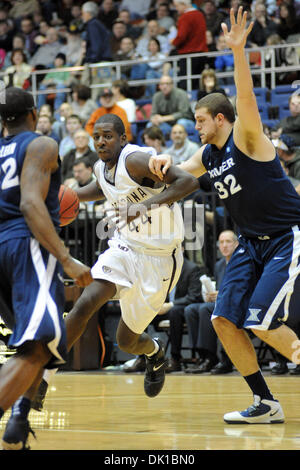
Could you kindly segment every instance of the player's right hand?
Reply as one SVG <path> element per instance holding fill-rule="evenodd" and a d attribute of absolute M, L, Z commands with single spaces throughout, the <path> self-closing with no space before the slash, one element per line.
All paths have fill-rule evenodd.
<path fill-rule="evenodd" d="M 93 278 L 91 274 L 91 270 L 90 268 L 74 258 L 70 256 L 62 265 L 65 273 L 71 278 L 75 280 L 76 285 L 80 287 L 85 287 L 93 282 Z"/>
<path fill-rule="evenodd" d="M 170 155 L 166 154 L 159 154 L 161 155 L 151 156 L 149 160 L 149 168 L 151 172 L 157 176 L 158 176 L 162 181 L 172 163 L 172 159 Z"/>

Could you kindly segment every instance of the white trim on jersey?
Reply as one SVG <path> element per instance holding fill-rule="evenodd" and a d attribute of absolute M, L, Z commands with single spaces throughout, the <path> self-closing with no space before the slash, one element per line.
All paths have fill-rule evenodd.
<path fill-rule="evenodd" d="M 288 273 L 289 276 L 287 280 L 283 285 L 277 294 L 272 303 L 267 311 L 262 323 L 257 325 L 252 325 L 248 327 L 259 330 L 268 330 L 277 311 L 279 307 L 284 299 L 284 316 L 282 319 L 283 323 L 287 321 L 289 314 L 289 306 L 291 295 L 293 294 L 295 282 L 300 273 L 300 265 L 298 262 L 300 251 L 300 231 L 298 226 L 293 227 L 294 237 L 292 253 L 292 257 Z"/>
<path fill-rule="evenodd" d="M 47 307 L 50 316 L 52 320 L 55 333 L 54 339 L 47 344 L 48 347 L 52 354 L 63 361 L 63 360 L 57 349 L 62 335 L 57 307 L 50 293 L 49 289 L 52 282 L 57 261 L 53 255 L 49 254 L 47 269 L 45 266 L 38 241 L 31 237 L 30 244 L 30 249 L 33 263 L 38 279 L 40 287 L 36 299 L 35 305 L 28 325 L 21 339 L 15 346 L 22 344 L 26 341 L 33 340 L 42 320 Z"/>

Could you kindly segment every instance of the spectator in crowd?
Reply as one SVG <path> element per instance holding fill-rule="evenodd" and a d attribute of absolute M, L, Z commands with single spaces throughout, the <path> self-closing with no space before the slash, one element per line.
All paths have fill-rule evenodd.
<path fill-rule="evenodd" d="M 73 189 L 77 189 L 81 187 L 85 186 L 92 182 L 96 180 L 96 178 L 93 172 L 93 166 L 90 161 L 90 159 L 86 157 L 83 157 L 79 159 L 74 161 L 73 166 L 73 179 L 75 180 L 75 184 L 70 185 Z M 84 203 L 80 203 L 85 205 L 87 205 Z"/>
<path fill-rule="evenodd" d="M 158 126 L 153 126 L 147 128 L 143 131 L 142 138 L 143 143 L 148 147 L 152 147 L 156 150 L 157 154 L 165 153 L 166 149 L 165 144 L 165 139 L 163 134 L 161 130 Z"/>
<path fill-rule="evenodd" d="M 278 124 L 271 130 L 272 139 L 277 139 L 283 134 L 287 135 L 293 139 L 296 146 L 300 146 L 300 94 L 293 93 L 289 98 L 289 102 L 290 116 L 287 116 L 280 120 Z"/>
<path fill-rule="evenodd" d="M 23 36 L 24 36 L 25 40 L 25 47 L 28 52 L 29 52 L 30 56 L 33 56 L 36 51 L 38 47 L 38 45 L 35 41 L 35 39 L 38 34 L 39 33 L 35 30 L 34 25 L 32 18 L 28 17 L 24 17 L 21 21 L 20 26 L 20 31 Z"/>
<path fill-rule="evenodd" d="M 72 100 L 71 104 L 74 114 L 79 116 L 83 124 L 87 122 L 90 116 L 98 107 L 95 101 L 91 99 L 91 91 L 89 87 L 83 84 L 79 84 L 74 86 L 72 96 Z"/>
<path fill-rule="evenodd" d="M 60 50 L 66 55 L 67 60 L 66 62 L 69 67 L 74 66 L 79 62 L 82 45 L 83 39 L 82 40 L 80 29 L 74 25 L 70 25 L 65 34 L 65 40 L 66 42 Z"/>
<path fill-rule="evenodd" d="M 69 71 L 57 71 L 55 70 L 46 74 L 39 86 L 39 91 L 45 91 L 49 88 L 52 90 L 56 90 L 54 101 L 54 108 L 55 112 L 65 101 L 66 97 L 66 92 L 61 91 L 71 84 L 71 75 Z M 56 56 L 54 60 L 54 65 L 55 69 L 61 69 L 65 67 L 66 59 L 66 55 L 60 52 Z M 47 94 L 43 93 L 38 95 L 37 106 L 39 110 L 41 105 L 45 104 L 47 99 Z"/>
<path fill-rule="evenodd" d="M 160 42 L 161 53 L 168 55 L 171 49 L 169 42 L 166 36 L 159 34 L 159 26 L 157 20 L 150 20 L 147 25 L 146 32 L 138 41 L 136 49 L 136 52 L 138 56 L 143 58 L 147 56 L 148 50 L 149 40 L 154 37 Z"/>
<path fill-rule="evenodd" d="M 115 0 L 103 0 L 102 4 L 101 4 L 99 9 L 98 18 L 103 24 L 107 29 L 111 31 L 114 22 L 118 17 L 118 10 L 114 1 Z"/>
<path fill-rule="evenodd" d="M 195 366 L 186 370 L 187 373 L 202 373 L 210 371 L 217 374 L 231 372 L 232 368 L 231 362 L 223 350 L 222 354 L 222 358 L 220 362 L 218 361 L 217 350 L 217 336 L 211 322 L 211 315 L 213 311 L 219 288 L 223 279 L 226 267 L 230 259 L 232 254 L 238 245 L 237 237 L 234 232 L 227 230 L 220 233 L 218 241 L 218 246 L 221 253 L 222 257 L 215 265 L 214 275 L 217 287 L 209 292 L 204 289 L 202 294 L 206 303 L 192 303 L 184 308 L 184 315 L 188 331 L 191 349 L 199 354 L 199 359 Z"/>
<path fill-rule="evenodd" d="M 175 23 L 174 19 L 171 15 L 170 10 L 168 3 L 164 1 L 157 6 L 156 11 L 156 19 L 159 26 L 158 32 L 162 35 L 168 35 L 171 29 L 175 27 Z"/>
<path fill-rule="evenodd" d="M 25 54 L 22 49 L 13 49 L 11 56 L 11 61 L 12 65 L 6 68 L 5 73 L 3 79 L 6 86 L 12 86 L 27 89 L 30 85 L 30 75 L 32 71 L 32 67 L 27 63 L 27 59 Z"/>
<path fill-rule="evenodd" d="M 298 54 L 295 48 L 290 46 L 283 48 L 275 48 L 271 46 L 285 43 L 285 41 L 281 38 L 279 34 L 271 34 L 267 39 L 266 45 L 271 47 L 265 50 L 265 64 L 266 68 L 273 67 L 273 61 L 275 58 L 275 67 L 293 66 L 297 66 L 299 62 Z M 297 78 L 297 71 L 289 70 L 287 71 L 280 71 L 275 74 L 275 80 L 277 85 L 283 84 L 290 83 Z M 266 86 L 271 89 L 271 77 L 266 73 Z"/>
<path fill-rule="evenodd" d="M 205 0 L 203 4 L 203 10 L 205 17 L 206 24 L 207 30 L 211 31 L 211 32 L 214 38 L 215 37 L 219 36 L 222 31 L 221 27 L 221 23 L 224 21 L 225 15 L 220 9 L 217 9 L 217 6 L 215 0 Z"/>
<path fill-rule="evenodd" d="M 83 31 L 84 27 L 84 23 L 82 19 L 81 12 L 81 8 L 80 4 L 78 4 L 74 3 L 71 8 L 71 16 L 72 18 L 69 25 L 69 29 L 72 30 L 73 28 L 81 32 Z"/>
<path fill-rule="evenodd" d="M 134 100 L 130 96 L 130 89 L 127 81 L 122 79 L 120 80 L 115 80 L 112 84 L 112 90 L 117 105 L 124 109 L 126 112 L 128 120 L 131 123 L 136 121 L 136 104 Z"/>
<path fill-rule="evenodd" d="M 62 45 L 59 40 L 59 36 L 57 30 L 52 27 L 47 30 L 46 37 L 46 43 L 40 46 L 30 60 L 30 64 L 34 67 L 43 65 L 46 68 L 51 68 L 54 66 L 54 62 L 57 55 L 60 52 Z"/>
<path fill-rule="evenodd" d="M 155 125 L 159 126 L 166 137 L 170 134 L 171 128 L 175 123 L 182 124 L 186 130 L 188 134 L 194 132 L 194 128 L 195 126 L 189 98 L 186 92 L 180 88 L 174 87 L 173 81 L 170 76 L 162 76 L 159 83 L 159 91 L 153 96 L 151 117 L 148 126 Z"/>
<path fill-rule="evenodd" d="M 90 141 L 90 135 L 83 129 L 78 129 L 73 135 L 74 144 L 74 148 L 70 149 L 66 154 L 63 159 L 61 169 L 62 181 L 67 185 L 69 184 L 68 180 L 73 177 L 73 166 L 75 161 L 81 161 L 84 157 L 89 163 L 92 168 L 96 161 L 98 161 L 98 157 L 96 153 L 89 147 Z"/>
<path fill-rule="evenodd" d="M 215 58 L 215 68 L 216 72 L 229 72 L 231 71 L 233 76 L 234 64 L 234 60 L 232 52 L 228 54 L 220 55 Z M 229 50 L 227 47 L 226 42 L 223 33 L 218 36 L 216 45 L 217 51 L 221 52 L 224 51 L 224 52 Z M 228 84 L 232 83 L 233 85 L 234 81 L 233 77 L 227 77 L 220 79 L 220 83 Z"/>
<path fill-rule="evenodd" d="M 103 88 L 100 94 L 100 100 L 101 106 L 93 112 L 85 127 L 85 128 L 90 135 L 92 135 L 95 123 L 100 117 L 106 114 L 110 114 L 110 113 L 118 115 L 122 120 L 124 124 L 128 141 L 132 141 L 132 136 L 130 124 L 127 117 L 126 111 L 122 108 L 116 104 L 115 98 L 112 90 L 108 88 Z"/>
<path fill-rule="evenodd" d="M 127 27 L 125 23 L 119 19 L 116 19 L 113 24 L 112 27 L 112 32 L 110 38 L 110 48 L 112 56 L 117 53 L 117 52 L 120 48 L 120 45 L 122 38 L 128 35 Z"/>
<path fill-rule="evenodd" d="M 85 25 L 85 32 L 86 52 L 84 60 L 84 63 L 95 63 L 107 60 L 111 57 L 109 34 L 109 32 L 102 23 L 102 22 L 97 19 L 98 11 L 98 6 L 95 2 L 89 1 L 84 3 L 82 7 L 82 18 Z"/>
<path fill-rule="evenodd" d="M 251 46 L 254 47 L 265 46 L 268 37 L 272 34 L 277 33 L 278 28 L 276 23 L 270 18 L 267 12 L 266 7 L 263 3 L 256 3 L 254 11 L 254 24 L 252 30 L 248 36 L 248 40 Z"/>
<path fill-rule="evenodd" d="M 45 114 L 40 114 L 38 119 L 36 128 L 36 132 L 41 134 L 42 135 L 47 136 L 53 138 L 59 145 L 59 138 L 52 128 L 52 122 L 51 117 Z"/>
<path fill-rule="evenodd" d="M 63 160 L 65 155 L 67 154 L 69 150 L 75 148 L 74 135 L 76 131 L 82 128 L 82 124 L 80 118 L 76 115 L 72 114 L 72 115 L 67 117 L 66 120 L 66 125 L 67 135 L 61 141 L 59 147 L 59 154 L 62 160 Z"/>
<path fill-rule="evenodd" d="M 67 102 L 64 102 L 56 112 L 54 115 L 55 121 L 54 119 L 53 126 L 52 126 L 54 131 L 58 136 L 61 141 L 68 133 L 66 127 L 66 119 L 73 114 L 74 114 L 71 104 Z M 40 110 L 41 114 L 41 110 L 43 106 L 42 106 Z"/>
<path fill-rule="evenodd" d="M 176 286 L 169 295 L 169 299 L 165 303 L 152 323 L 157 324 L 164 319 L 170 319 L 170 329 L 169 329 L 171 349 L 171 357 L 166 371 L 167 373 L 181 370 L 181 356 L 182 340 L 185 320 L 184 315 L 184 309 L 189 304 L 203 301 L 201 293 L 201 284 L 199 279 L 201 275 L 201 269 L 198 265 L 184 257 L 184 261 L 180 277 Z"/>
<path fill-rule="evenodd" d="M 181 0 L 173 2 L 179 16 L 177 23 L 177 36 L 170 42 L 176 49 L 177 54 L 190 54 L 194 53 L 207 52 L 208 50 L 206 42 L 206 23 L 204 15 L 201 11 L 193 7 L 191 0 Z M 191 62 L 192 74 L 199 74 L 203 70 L 205 63 L 205 57 L 194 57 Z M 185 76 L 187 72 L 186 63 L 186 59 L 181 59 L 179 62 L 179 75 Z M 193 81 L 193 87 L 197 87 L 197 81 Z M 179 85 L 183 88 L 185 88 L 184 81 Z"/>
<path fill-rule="evenodd" d="M 139 25 L 141 24 L 136 25 L 132 24 L 132 21 L 131 17 L 130 12 L 128 9 L 120 9 L 119 12 L 118 19 L 122 21 L 126 24 L 127 31 L 127 35 L 134 39 L 135 40 L 139 38 L 142 34 L 143 32 L 143 27 Z"/>
<path fill-rule="evenodd" d="M 285 2 L 281 2 L 278 8 L 279 10 L 278 18 L 273 19 L 277 25 L 277 31 L 279 35 L 282 39 L 286 40 L 290 35 L 299 34 L 300 30 L 300 16 L 297 15 L 295 7 L 293 4 L 289 4 Z"/>
<path fill-rule="evenodd" d="M 300 181 L 300 148 L 296 148 L 294 140 L 290 137 L 288 135 L 282 134 L 279 138 L 273 141 L 275 147 L 276 147 L 278 155 L 287 171 L 288 176 L 297 180 Z"/>
<path fill-rule="evenodd" d="M 134 41 L 132 37 L 126 36 L 121 39 L 119 50 L 113 55 L 113 60 L 116 61 L 123 61 L 132 60 L 137 58 L 136 53 L 136 46 Z M 122 78 L 129 79 L 131 78 L 132 65 L 125 65 L 121 67 L 121 74 Z"/>
<path fill-rule="evenodd" d="M 4 65 L 5 69 L 10 66 L 13 65 L 11 61 L 12 54 L 15 49 L 21 49 L 26 58 L 26 62 L 28 63 L 30 59 L 30 55 L 28 51 L 26 50 L 25 45 L 25 40 L 24 36 L 20 33 L 16 33 L 13 37 L 12 44 L 12 50 L 6 53 Z"/>
<path fill-rule="evenodd" d="M 0 21 L 0 49 L 2 49 L 6 52 L 8 52 L 12 50 L 13 35 L 14 35 L 13 31 L 10 29 L 8 21 L 9 20 L 3 19 L 1 20 Z"/>
<path fill-rule="evenodd" d="M 185 128 L 180 124 L 175 124 L 172 128 L 170 136 L 172 142 L 171 146 L 167 148 L 166 153 L 172 156 L 173 164 L 178 164 L 188 159 L 199 149 L 199 145 L 195 142 L 191 141 L 188 137 Z"/>
<path fill-rule="evenodd" d="M 200 100 L 200 99 L 208 94 L 217 92 L 226 95 L 226 93 L 224 89 L 219 87 L 218 83 L 218 79 L 216 73 L 214 69 L 205 69 L 202 73 L 199 82 L 199 88 L 197 96 L 197 99 Z"/>

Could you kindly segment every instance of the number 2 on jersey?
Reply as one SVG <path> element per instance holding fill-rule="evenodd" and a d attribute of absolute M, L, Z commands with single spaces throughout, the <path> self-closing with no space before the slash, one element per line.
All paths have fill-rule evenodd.
<path fill-rule="evenodd" d="M 4 173 L 5 174 L 1 185 L 1 189 L 4 190 L 19 185 L 19 176 L 15 174 L 17 169 L 16 160 L 13 158 L 9 158 L 1 165 L 1 169 Z"/>

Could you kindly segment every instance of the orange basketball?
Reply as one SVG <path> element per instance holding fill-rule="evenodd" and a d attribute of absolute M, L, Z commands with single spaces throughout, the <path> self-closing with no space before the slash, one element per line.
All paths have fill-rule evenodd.
<path fill-rule="evenodd" d="M 79 199 L 76 192 L 71 188 L 62 184 L 59 191 L 60 216 L 60 225 L 65 226 L 69 224 L 76 219 L 79 212 Z"/>

